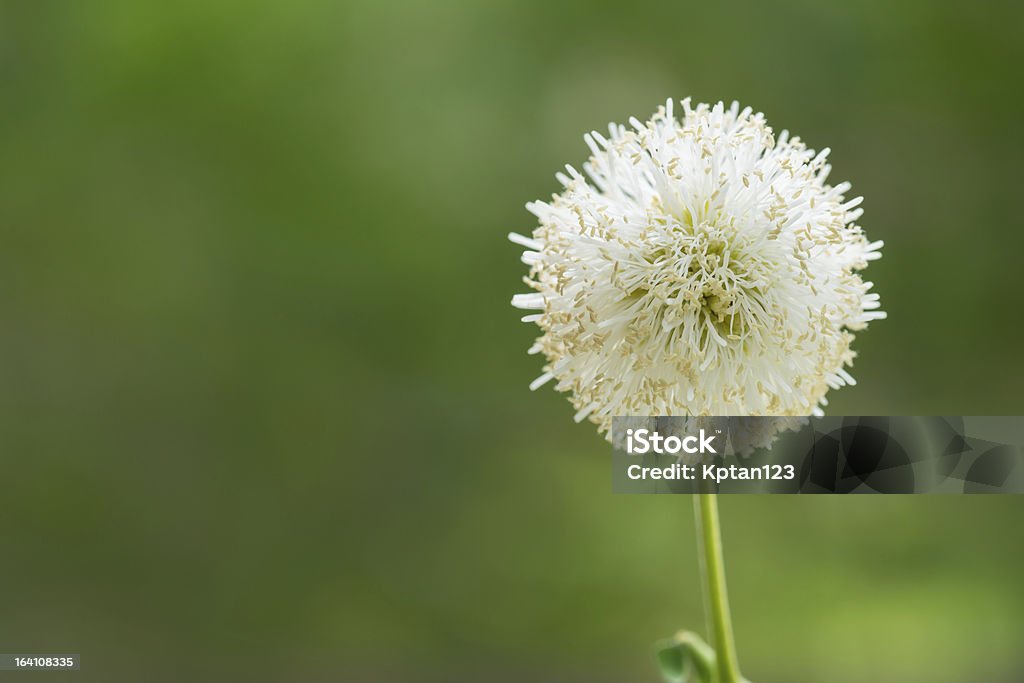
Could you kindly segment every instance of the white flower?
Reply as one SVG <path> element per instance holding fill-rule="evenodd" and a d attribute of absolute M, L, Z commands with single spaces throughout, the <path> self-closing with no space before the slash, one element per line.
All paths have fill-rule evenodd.
<path fill-rule="evenodd" d="M 645 124 L 631 118 L 632 131 L 612 123 L 608 140 L 597 132 L 583 136 L 593 155 L 583 167 L 590 181 L 570 166 L 556 176 L 565 189 L 549 202 L 536 201 L 526 206 L 541 222 L 530 237 L 510 234 L 509 239 L 527 248 L 521 259 L 531 268 L 527 282 L 536 292 L 513 296 L 513 306 L 539 311 L 522 319 L 537 324 L 543 332 L 529 352 L 545 354 L 548 363 L 531 390 L 555 378 L 557 391 L 570 391 L 578 422 L 588 417 L 604 431 L 616 415 L 756 415 L 797 416 L 820 414 L 828 389 L 855 383 L 843 366 L 851 365 L 853 332 L 886 315 L 877 310 L 880 301 L 856 272 L 880 256 L 881 242 L 868 243 L 857 221 L 861 199 L 844 200 L 849 184 L 828 185 L 827 148 L 818 154 L 784 131 L 775 139 L 762 114 L 721 104 L 692 106 L 683 99 L 683 117 L 675 119 L 671 100 Z"/>

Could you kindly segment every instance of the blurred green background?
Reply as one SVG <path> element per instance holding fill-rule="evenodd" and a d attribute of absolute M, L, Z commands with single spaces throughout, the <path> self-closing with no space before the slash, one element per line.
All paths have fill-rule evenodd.
<path fill-rule="evenodd" d="M 999 2 L 612 2 L 500 0 L 242 2 L 221 0 L 0 3 L 0 517 L 0 652 L 81 652 L 79 674 L 33 674 L 33 681 L 656 681 L 651 642 L 702 621 L 690 503 L 686 497 L 612 497 L 606 443 L 554 391 L 527 392 L 541 361 L 524 353 L 535 333 L 508 304 L 525 270 L 505 235 L 534 225 L 522 204 L 557 190 L 553 172 L 586 156 L 582 133 L 634 115 L 644 119 L 668 96 L 747 103 L 817 147 L 832 146 L 835 181 L 849 179 L 865 198 L 867 234 L 886 241 L 885 257 L 868 271 L 890 316 L 857 339 L 859 385 L 830 395 L 833 414 L 1023 414 L 1020 213 L 1022 4 Z M 1024 681 L 1024 499 L 1017 497 L 736 497 L 722 500 L 726 548 L 741 663 L 756 683 Z"/>

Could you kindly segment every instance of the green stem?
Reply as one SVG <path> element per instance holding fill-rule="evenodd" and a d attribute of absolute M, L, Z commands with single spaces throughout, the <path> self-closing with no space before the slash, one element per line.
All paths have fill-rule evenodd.
<path fill-rule="evenodd" d="M 736 652 L 727 593 L 717 501 L 717 494 L 702 492 L 694 496 L 695 510 L 704 583 L 705 610 L 708 621 L 709 636 L 716 655 L 718 683 L 742 683 Z"/>

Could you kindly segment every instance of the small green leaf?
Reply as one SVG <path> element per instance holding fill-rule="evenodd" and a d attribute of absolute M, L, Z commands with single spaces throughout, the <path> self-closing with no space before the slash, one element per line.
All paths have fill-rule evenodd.
<path fill-rule="evenodd" d="M 660 641 L 656 646 L 656 658 L 663 678 L 669 683 L 685 683 L 690 677 L 692 665 L 686 658 L 680 647 L 674 641 Z"/>
<path fill-rule="evenodd" d="M 693 632 L 680 631 L 673 638 L 660 641 L 655 644 L 655 655 L 662 675 L 667 683 L 713 683 L 715 668 L 715 654 L 711 647 Z"/>

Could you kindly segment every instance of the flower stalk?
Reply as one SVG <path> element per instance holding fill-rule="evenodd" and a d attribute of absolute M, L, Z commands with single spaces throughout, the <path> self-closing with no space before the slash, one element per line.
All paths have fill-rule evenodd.
<path fill-rule="evenodd" d="M 716 655 L 717 683 L 742 683 L 736 651 L 727 592 L 717 500 L 717 494 L 704 491 L 694 495 L 695 517 L 702 569 L 705 609 L 708 625 L 708 635 Z"/>

